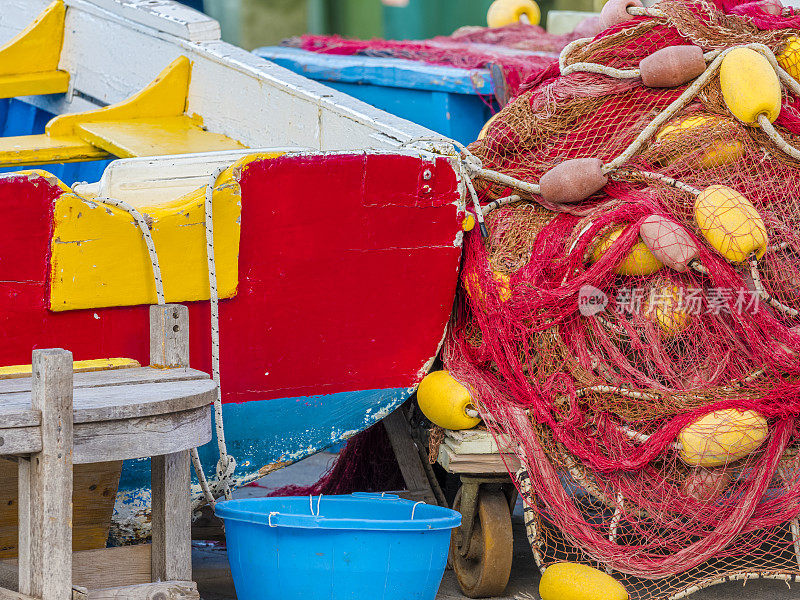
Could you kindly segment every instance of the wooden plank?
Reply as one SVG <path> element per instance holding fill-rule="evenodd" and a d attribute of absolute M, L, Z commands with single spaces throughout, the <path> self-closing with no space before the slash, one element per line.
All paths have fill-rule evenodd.
<path fill-rule="evenodd" d="M 520 465 L 519 459 L 513 454 L 456 454 L 443 443 L 439 450 L 438 463 L 450 473 L 492 474 L 502 474 L 518 470 Z"/>
<path fill-rule="evenodd" d="M 20 495 L 25 507 L 20 506 L 21 519 L 19 550 L 20 592 L 46 600 L 61 600 L 71 596 L 72 554 L 72 419 L 72 353 L 61 349 L 33 350 L 33 374 L 32 407 L 42 412 L 42 451 L 32 455 L 25 469 L 20 463 L 20 488 L 25 487 L 25 493 Z"/>
<path fill-rule="evenodd" d="M 149 417 L 120 420 L 76 424 L 74 436 L 74 462 L 79 465 L 105 460 L 124 460 L 148 457 L 155 454 L 176 452 L 202 445 L 211 440 L 212 432 L 210 406 L 202 406 L 192 410 Z"/>
<path fill-rule="evenodd" d="M 189 410 L 213 403 L 216 385 L 212 380 L 201 380 L 133 385 L 120 385 L 107 388 L 79 388 L 75 390 L 75 407 L 73 419 L 75 423 L 97 422 L 127 418 L 139 418 Z M 29 396 L 27 392 L 16 392 L 2 395 L 2 402 L 11 407 L 24 406 Z"/>
<path fill-rule="evenodd" d="M 116 461 L 73 466 L 73 474 L 72 518 L 73 524 L 73 550 L 78 551 L 105 547 L 114 507 L 114 503 L 123 463 Z M 0 559 L 8 559 L 17 556 L 18 534 L 18 507 L 17 464 L 4 461 L 0 463 Z M 9 586 L 0 579 L 0 585 Z"/>
<path fill-rule="evenodd" d="M 426 502 L 437 504 L 436 498 L 432 490 L 415 443 L 411 437 L 408 423 L 401 407 L 383 419 L 383 423 L 396 457 L 407 488 L 411 492 L 421 491 Z"/>
<path fill-rule="evenodd" d="M 108 153 L 76 137 L 51 137 L 45 134 L 24 136 L 12 136 L 0 138 L 0 167 L 45 165 L 53 163 L 83 161 L 104 159 L 109 157 Z"/>
<path fill-rule="evenodd" d="M 167 304 L 150 306 L 150 362 L 152 366 L 162 368 L 189 367 L 189 322 L 188 307 L 178 304 Z"/>
<path fill-rule="evenodd" d="M 17 74 L 0 77 L 0 98 L 12 98 L 20 96 L 65 93 L 69 87 L 70 76 L 67 72 L 55 70 L 47 72 Z"/>
<path fill-rule="evenodd" d="M 0 432 L 5 429 L 11 429 L 21 427 L 37 427 L 41 422 L 41 412 L 20 405 L 10 406 L 2 404 L 3 397 L 0 395 L 0 423 L 2 423 L 2 428 Z"/>
<path fill-rule="evenodd" d="M 85 141 L 114 155 L 123 158 L 177 154 L 181 152 L 191 153 L 241 149 L 246 147 L 241 143 L 222 134 L 204 130 L 196 121 L 185 115 L 171 117 L 143 118 L 120 121 L 86 122 L 76 126 L 78 136 Z"/>
<path fill-rule="evenodd" d="M 198 600 L 199 596 L 196 584 L 190 580 L 182 581 L 173 580 L 161 582 L 102 589 L 88 590 L 88 600 Z"/>
<path fill-rule="evenodd" d="M 151 582 L 151 544 L 140 544 L 138 545 L 88 550 L 72 552 L 72 584 L 76 586 L 92 589 L 134 585 Z M 0 585 L 11 590 L 18 590 L 18 561 L 14 559 L 0 560 Z"/>
<path fill-rule="evenodd" d="M 32 597 L 0 586 L 0 600 L 38 600 Z"/>
<path fill-rule="evenodd" d="M 446 431 L 444 442 L 457 454 L 491 454 L 500 452 L 496 439 L 490 432 L 482 430 L 465 430 L 463 431 Z M 500 436 L 500 444 L 504 452 L 508 453 L 512 446 L 512 444 L 507 438 Z"/>
<path fill-rule="evenodd" d="M 0 429 L 0 452 L 6 455 L 30 454 L 42 451 L 42 439 L 39 427 L 21 427 L 15 428 Z"/>
<path fill-rule="evenodd" d="M 152 457 L 151 462 L 152 517 L 152 546 L 151 567 L 153 580 L 191 580 L 191 526 L 189 450 L 176 453 Z"/>
<path fill-rule="evenodd" d="M 73 373 L 98 371 L 114 369 L 119 369 L 141 367 L 140 363 L 134 359 L 124 358 L 109 358 L 105 359 L 97 359 L 77 361 L 73 361 Z M 0 380 L 5 379 L 12 379 L 30 377 L 32 365 L 14 365 L 10 366 L 0 367 Z"/>
<path fill-rule="evenodd" d="M 74 389 L 79 389 L 97 387 L 106 387 L 120 385 L 136 385 L 148 383 L 164 383 L 176 381 L 189 381 L 209 378 L 208 373 L 190 368 L 161 369 L 148 367 L 133 367 L 129 368 L 79 373 L 74 373 Z M 0 380 L 0 394 L 19 392 L 28 392 L 32 389 L 30 377 Z"/>

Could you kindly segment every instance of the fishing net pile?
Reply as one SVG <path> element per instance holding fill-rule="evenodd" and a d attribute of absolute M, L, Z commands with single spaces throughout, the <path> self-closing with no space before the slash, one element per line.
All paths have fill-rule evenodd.
<path fill-rule="evenodd" d="M 627 17 L 593 39 L 572 42 L 553 66 L 498 114 L 482 137 L 466 153 L 489 236 L 484 239 L 477 227 L 466 236 L 461 291 L 443 353 L 447 370 L 469 388 L 490 430 L 516 439 L 523 472 L 519 480 L 535 558 L 544 566 L 567 559 L 606 569 L 623 582 L 633 598 L 666 598 L 729 576 L 800 575 L 800 158 L 800 38 L 800 18 L 765 3 L 739 4 L 665 0 L 646 10 L 633 0 Z M 666 48 L 659 56 L 661 88 L 642 83 L 652 75 L 645 59 Z M 674 69 L 675 45 L 690 58 Z"/>
<path fill-rule="evenodd" d="M 321 54 L 354 55 L 399 58 L 431 64 L 468 69 L 483 69 L 494 66 L 502 71 L 509 93 L 515 95 L 528 80 L 552 63 L 555 55 L 569 43 L 589 33 L 595 34 L 597 27 L 591 24 L 568 34 L 554 35 L 535 25 L 516 24 L 498 28 L 478 27 L 463 27 L 450 36 L 440 36 L 427 40 L 359 40 L 327 35 L 306 35 L 288 40 L 285 44 Z"/>

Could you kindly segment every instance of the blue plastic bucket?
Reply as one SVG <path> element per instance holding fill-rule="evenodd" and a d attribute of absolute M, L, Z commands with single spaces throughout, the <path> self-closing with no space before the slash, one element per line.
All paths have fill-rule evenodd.
<path fill-rule="evenodd" d="M 218 503 L 214 512 L 225 521 L 228 555 L 238 600 L 434 600 L 446 563 L 451 530 L 460 524 L 461 516 L 458 512 L 441 507 L 399 499 L 396 495 L 356 493 L 348 496 L 327 496 L 242 499 Z"/>

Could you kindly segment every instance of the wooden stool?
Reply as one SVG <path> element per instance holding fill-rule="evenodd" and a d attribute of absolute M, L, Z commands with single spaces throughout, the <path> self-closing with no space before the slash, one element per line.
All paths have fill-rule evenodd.
<path fill-rule="evenodd" d="M 211 409 L 217 386 L 206 374 L 188 368 L 188 310 L 181 305 L 166 305 L 151 308 L 151 361 L 152 367 L 73 374 L 71 353 L 63 349 L 35 350 L 32 355 L 32 377 L 0 381 L 0 456 L 13 457 L 19 463 L 19 550 L 17 586 L 6 571 L 0 591 L 0 600 L 108 600 L 112 599 L 171 600 L 198 598 L 196 586 L 191 580 L 190 450 L 211 440 Z M 152 515 L 152 545 L 72 552 L 72 465 L 81 464 L 151 457 Z M 131 576 L 131 563 L 144 559 L 150 564 L 140 565 L 136 576 Z"/>

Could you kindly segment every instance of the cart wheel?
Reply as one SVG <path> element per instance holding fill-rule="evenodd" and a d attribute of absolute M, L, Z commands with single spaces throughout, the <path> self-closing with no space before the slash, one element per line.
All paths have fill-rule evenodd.
<path fill-rule="evenodd" d="M 511 570 L 513 551 L 513 537 L 510 512 L 507 498 L 500 489 L 489 489 L 481 488 L 479 492 L 472 535 L 469 540 L 462 540 L 461 527 L 455 529 L 452 534 L 450 558 L 460 586 L 465 595 L 472 598 L 495 596 L 503 593 L 507 585 Z M 459 490 L 454 501 L 453 510 L 459 510 L 461 502 L 461 490 Z"/>

